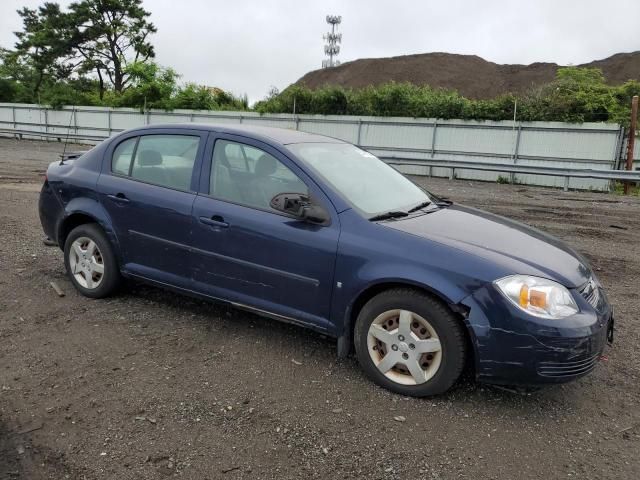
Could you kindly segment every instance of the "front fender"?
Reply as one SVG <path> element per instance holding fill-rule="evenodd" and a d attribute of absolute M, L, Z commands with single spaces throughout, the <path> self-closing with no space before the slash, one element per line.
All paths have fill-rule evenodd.
<path fill-rule="evenodd" d="M 367 263 L 358 273 L 359 278 L 366 281 L 359 290 L 356 296 L 377 285 L 389 283 L 400 283 L 410 285 L 429 291 L 449 304 L 457 304 L 479 285 L 468 286 L 469 279 L 465 277 L 459 277 L 450 271 L 442 270 L 436 267 L 428 269 L 421 265 L 407 263 L 400 266 L 397 262 L 386 262 Z"/>
<path fill-rule="evenodd" d="M 354 308 L 361 306 L 362 299 L 368 297 L 370 292 L 379 290 L 385 287 L 403 286 L 413 287 L 430 292 L 447 304 L 453 306 L 457 305 L 473 291 L 481 286 L 478 281 L 436 268 L 427 269 L 420 265 L 407 263 L 401 264 L 390 261 L 382 261 L 363 265 L 357 272 L 351 272 L 357 280 L 353 285 L 346 283 L 336 284 L 332 316 L 335 320 L 336 336 L 340 339 L 344 338 L 339 344 L 345 343 L 343 348 L 347 348 L 351 332 Z"/>

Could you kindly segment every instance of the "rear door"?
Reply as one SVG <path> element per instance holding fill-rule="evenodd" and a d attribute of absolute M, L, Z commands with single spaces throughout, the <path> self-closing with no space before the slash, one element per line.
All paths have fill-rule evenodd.
<path fill-rule="evenodd" d="M 189 244 L 192 225 L 192 207 L 196 194 L 197 174 L 206 141 L 206 133 L 197 130 L 177 129 L 146 130 L 123 137 L 107 151 L 98 185 L 101 201 L 111 217 L 120 244 L 124 269 L 129 273 L 178 286 L 189 287 L 191 283 Z"/>
<path fill-rule="evenodd" d="M 335 259 L 339 233 L 339 221 L 331 203 L 311 180 L 289 159 L 270 146 L 241 136 L 219 134 L 211 137 L 204 157 L 200 191 L 194 203 L 193 215 L 194 277 L 196 288 L 203 293 L 227 299 L 323 329 L 327 327 L 330 311 Z M 314 225 L 273 210 L 268 203 L 274 195 L 283 192 L 309 193 L 331 213 L 332 223 L 326 226 Z"/>

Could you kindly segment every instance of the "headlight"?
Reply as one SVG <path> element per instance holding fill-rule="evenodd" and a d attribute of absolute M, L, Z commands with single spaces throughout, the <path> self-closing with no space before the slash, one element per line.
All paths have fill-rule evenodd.
<path fill-rule="evenodd" d="M 495 281 L 496 285 L 511 302 L 524 311 L 535 316 L 551 319 L 557 319 L 569 316 L 578 312 L 578 308 L 573 298 L 567 288 L 551 280 L 537 277 L 522 275 L 514 275 Z"/>

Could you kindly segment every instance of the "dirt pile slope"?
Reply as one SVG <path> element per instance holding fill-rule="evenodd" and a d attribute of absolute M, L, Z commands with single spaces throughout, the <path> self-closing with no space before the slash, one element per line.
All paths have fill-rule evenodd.
<path fill-rule="evenodd" d="M 315 88 L 325 85 L 337 85 L 354 88 L 377 85 L 391 81 L 410 83 L 457 90 L 463 95 L 470 98 L 491 98 L 507 92 L 517 93 L 553 80 L 559 65 L 552 63 L 535 63 L 528 65 L 502 65 L 487 61 L 478 56 L 443 53 L 428 53 L 386 58 L 361 59 L 346 63 L 334 68 L 317 70 L 308 73 L 297 82 Z M 596 67 L 602 69 L 607 82 L 614 85 L 620 84 L 630 79 L 640 79 L 640 51 L 630 53 L 619 53 L 605 59 L 579 65 L 585 67 Z"/>

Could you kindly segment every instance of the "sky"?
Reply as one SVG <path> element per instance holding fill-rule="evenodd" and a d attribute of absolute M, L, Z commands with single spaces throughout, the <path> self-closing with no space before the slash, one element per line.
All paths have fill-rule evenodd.
<path fill-rule="evenodd" d="M 328 30 L 326 14 L 341 15 L 342 49 L 338 57 L 343 63 L 354 59 L 434 52 L 473 54 L 498 63 L 554 62 L 565 65 L 584 63 L 620 52 L 640 51 L 640 0 L 605 1 L 601 0 L 396 0 L 392 2 L 379 0 L 144 0 L 144 7 L 151 12 L 151 19 L 159 31 L 151 38 L 156 48 L 156 61 L 163 66 L 170 66 L 182 75 L 182 81 L 219 87 L 237 94 L 247 94 L 251 102 L 262 99 L 273 85 L 281 90 L 309 71 L 320 68 L 324 56 L 322 35 Z M 0 0 L 0 46 L 11 47 L 15 42 L 14 31 L 20 29 L 21 23 L 16 11 L 23 6 L 37 7 L 43 0 Z M 63 7 L 71 2 L 62 0 Z"/>

